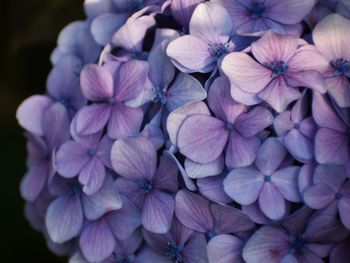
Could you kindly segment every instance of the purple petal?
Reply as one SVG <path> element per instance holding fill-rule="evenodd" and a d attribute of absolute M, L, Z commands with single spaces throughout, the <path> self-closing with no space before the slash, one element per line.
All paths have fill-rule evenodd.
<path fill-rule="evenodd" d="M 113 11 L 113 1 L 111 0 L 103 1 L 89 0 L 85 0 L 84 3 L 84 8 L 85 12 L 89 18 L 98 16 L 98 15 L 109 12 Z"/>
<path fill-rule="evenodd" d="M 267 139 L 262 145 L 260 149 L 255 163 L 259 170 L 265 175 L 270 175 L 275 171 L 276 171 L 286 157 L 287 153 L 286 149 L 280 143 L 277 138 L 276 138 L 270 137 L 272 138 Z"/>
<path fill-rule="evenodd" d="M 309 206 L 315 209 L 320 209 L 325 207 L 331 203 L 334 199 L 334 194 L 328 186 L 324 184 L 319 183 L 306 188 L 303 194 L 303 198 L 305 203 Z"/>
<path fill-rule="evenodd" d="M 275 220 L 279 219 L 283 217 L 286 211 L 286 203 L 281 193 L 274 185 L 274 184 L 269 182 L 265 182 L 263 187 L 259 196 L 259 204 L 262 211 L 268 218 Z"/>
<path fill-rule="evenodd" d="M 206 164 L 202 164 L 194 162 L 189 159 L 185 159 L 185 168 L 187 173 L 190 178 L 195 179 L 207 177 L 217 175 L 221 173 L 223 171 L 224 167 L 224 159 L 222 154 L 220 157 L 212 162 Z"/>
<path fill-rule="evenodd" d="M 100 66 L 92 64 L 87 64 L 83 69 L 81 73 L 81 89 L 84 96 L 88 99 L 92 101 L 100 101 L 105 100 L 112 97 L 114 92 L 113 87 L 113 78 L 111 74 L 107 70 Z"/>
<path fill-rule="evenodd" d="M 56 154 L 55 163 L 57 172 L 62 176 L 66 178 L 71 178 L 78 175 L 84 166 L 88 163 L 90 159 L 88 153 L 88 148 L 85 147 L 74 141 L 68 141 L 62 145 L 59 149 Z"/>
<path fill-rule="evenodd" d="M 242 205 L 241 210 L 242 208 L 242 212 L 248 216 L 252 220 L 256 223 L 259 224 L 266 224 L 270 223 L 271 220 L 266 217 L 261 210 L 259 206 L 258 201 L 255 201 L 255 202 L 249 205 Z"/>
<path fill-rule="evenodd" d="M 83 222 L 83 213 L 80 198 L 77 196 L 63 195 L 52 202 L 48 208 L 45 220 L 48 233 L 53 242 L 61 244 L 65 242 L 78 235 L 82 226 Z"/>
<path fill-rule="evenodd" d="M 31 167 L 24 177 L 21 182 L 20 187 L 21 196 L 26 200 L 30 202 L 32 202 L 37 199 L 47 181 L 48 171 L 48 164 L 45 162 L 41 162 Z"/>
<path fill-rule="evenodd" d="M 134 135 L 138 134 L 140 130 L 141 125 L 143 118 L 143 112 L 141 108 L 132 108 L 124 105 L 118 102 L 112 109 L 110 119 L 108 125 L 108 135 L 113 139 L 117 139 Z"/>
<path fill-rule="evenodd" d="M 256 158 L 260 145 L 260 140 L 256 137 L 252 137 L 248 138 L 242 137 L 238 132 L 232 131 L 229 136 L 229 139 L 225 153 L 225 162 L 227 167 L 234 168 L 243 167 L 248 166 L 252 164 Z"/>
<path fill-rule="evenodd" d="M 242 90 L 246 92 L 253 93 L 257 93 L 263 90 L 268 84 L 271 80 L 272 72 L 268 69 L 256 62 L 255 60 L 245 53 L 234 52 L 224 57 L 221 66 L 222 70 L 232 83 L 238 86 Z"/>
<path fill-rule="evenodd" d="M 142 223 L 145 228 L 150 231 L 156 233 L 165 233 L 169 231 L 171 224 L 175 207 L 175 202 L 174 197 L 164 192 L 156 190 L 152 190 L 146 197 L 145 202 L 143 208 L 142 219 Z"/>
<path fill-rule="evenodd" d="M 288 150 L 293 156 L 295 158 L 303 162 L 311 161 L 313 159 L 314 153 L 314 146 L 313 141 L 306 137 L 297 130 L 293 129 L 293 130 L 289 131 L 283 139 L 283 143 Z"/>
<path fill-rule="evenodd" d="M 298 166 L 288 166 L 290 167 L 283 168 L 273 173 L 272 177 L 271 178 L 272 182 L 278 189 L 285 199 L 286 199 L 293 202 L 299 202 L 302 200 L 301 199 L 298 187 L 298 177 L 300 169 Z"/>
<path fill-rule="evenodd" d="M 110 155 L 112 147 L 114 141 L 111 139 L 106 135 L 101 139 L 101 140 L 96 153 L 97 158 L 101 160 L 105 166 L 109 167 L 107 168 L 112 168 L 111 163 L 111 157 Z"/>
<path fill-rule="evenodd" d="M 344 226 L 348 229 L 350 229 L 350 198 L 348 197 L 344 197 L 339 200 L 338 206 L 340 218 Z"/>
<path fill-rule="evenodd" d="M 272 20 L 268 19 L 261 18 L 259 19 L 251 19 L 245 23 L 240 26 L 237 30 L 236 33 L 240 35 L 253 36 L 259 36 L 264 35 L 266 31 L 271 30 L 280 34 L 286 35 L 290 33 L 287 31 L 288 27 L 280 24 Z M 299 33 L 300 30 L 296 29 L 292 26 L 290 34 L 291 33 L 294 34 Z"/>
<path fill-rule="evenodd" d="M 199 3 L 203 2 L 203 0 L 173 0 L 171 3 L 170 7 L 172 15 L 173 15 L 177 22 L 181 24 L 184 28 L 188 27 L 191 18 L 194 10 Z"/>
<path fill-rule="evenodd" d="M 145 192 L 140 189 L 138 181 L 134 181 L 120 177 L 116 180 L 117 187 L 120 193 L 124 195 L 129 198 L 132 202 L 140 208 L 142 207 L 145 199 Z"/>
<path fill-rule="evenodd" d="M 264 178 L 262 174 L 255 169 L 247 167 L 248 168 L 241 168 L 232 170 L 227 176 L 223 183 L 225 192 L 233 199 L 237 202 L 244 205 L 248 205 L 252 203 L 257 200 L 264 183 Z"/>
<path fill-rule="evenodd" d="M 270 111 L 263 107 L 256 107 L 254 108 L 248 112 L 243 114 L 238 117 L 235 123 L 235 127 L 238 132 L 243 136 L 247 138 L 250 137 L 257 135 L 260 132 L 269 126 L 273 123 L 273 116 Z"/>
<path fill-rule="evenodd" d="M 231 82 L 230 81 L 231 87 L 231 95 L 234 100 L 245 105 L 249 106 L 258 104 L 262 101 L 256 94 L 247 92 L 241 89 L 235 84 Z"/>
<path fill-rule="evenodd" d="M 318 165 L 315 170 L 313 179 L 314 183 L 320 183 L 329 186 L 334 193 L 338 192 L 341 187 L 346 180 L 346 174 L 347 174 L 346 170 L 344 166 L 332 165 Z"/>
<path fill-rule="evenodd" d="M 273 123 L 274 129 L 279 136 L 282 135 L 291 130 L 294 128 L 294 124 L 292 120 L 291 119 L 291 111 L 286 111 L 276 116 Z"/>
<path fill-rule="evenodd" d="M 170 259 L 164 256 L 160 255 L 156 253 L 152 250 L 146 247 L 138 253 L 136 260 L 135 258 L 135 263 L 171 263 L 174 262 Z"/>
<path fill-rule="evenodd" d="M 194 11 L 192 16 L 190 22 L 189 26 L 190 34 L 202 39 L 206 42 L 216 44 L 220 37 L 227 36 L 227 41 L 232 34 L 233 29 L 233 25 L 232 20 L 228 12 L 222 6 L 209 2 L 211 3 L 203 3 L 198 5 Z"/>
<path fill-rule="evenodd" d="M 156 169 L 157 155 L 156 151 L 152 144 L 145 139 L 141 137 L 137 138 L 133 138 L 118 140 L 113 144 L 111 155 L 112 165 L 115 171 L 122 176 L 129 179 L 137 180 L 146 178 L 151 179 L 153 178 Z"/>
<path fill-rule="evenodd" d="M 42 122 L 43 115 L 46 111 L 53 103 L 52 99 L 46 96 L 40 95 L 35 95 L 28 98 L 24 101 L 21 104 L 18 108 L 16 113 L 16 117 L 20 125 L 25 129 L 35 134 L 39 135 L 43 135 Z"/>
<path fill-rule="evenodd" d="M 208 255 L 209 263 L 231 263 L 233 262 L 242 263 L 244 262 L 241 255 L 244 244 L 242 240 L 234 236 L 225 234 L 223 235 L 215 236 L 209 241 L 208 246 Z"/>
<path fill-rule="evenodd" d="M 136 230 L 130 237 L 125 240 L 122 240 L 116 239 L 115 253 L 121 255 L 130 255 L 135 254 L 135 253 L 139 248 L 141 245 L 143 241 L 143 236 L 141 231 L 140 230 Z"/>
<path fill-rule="evenodd" d="M 350 107 L 350 94 L 349 90 L 350 88 L 350 84 L 348 78 L 344 76 L 340 76 L 338 77 L 328 78 L 324 81 L 326 81 L 328 93 L 340 107 Z"/>
<path fill-rule="evenodd" d="M 115 183 L 113 183 L 113 177 L 108 176 L 103 184 L 99 190 L 94 194 L 89 196 L 85 195 L 82 195 L 82 201 L 85 215 L 88 220 L 95 220 L 99 218 L 106 213 L 110 211 L 116 210 L 121 208 L 123 204 L 117 188 Z"/>
<path fill-rule="evenodd" d="M 109 227 L 104 219 L 100 219 L 100 220 L 92 222 L 84 229 L 80 237 L 79 242 L 80 247 L 85 258 L 91 262 L 101 262 L 105 259 L 112 254 L 115 246 L 115 239 Z"/>
<path fill-rule="evenodd" d="M 201 178 L 197 180 L 197 184 L 199 192 L 205 197 L 210 200 L 219 203 L 228 203 L 232 202 L 231 198 L 225 193 L 223 186 L 223 180 L 225 179 L 225 175 L 220 175 L 216 176 L 204 178 Z"/>
<path fill-rule="evenodd" d="M 177 165 L 171 158 L 166 155 L 162 155 L 161 157 L 159 166 L 157 170 L 153 179 L 153 186 L 158 189 L 160 190 L 172 192 L 177 192 L 178 188 L 178 169 Z"/>
<path fill-rule="evenodd" d="M 310 88 L 321 93 L 325 93 L 326 91 L 326 85 L 323 77 L 321 73 L 315 70 L 301 70 L 303 71 L 293 72 L 289 71 L 289 72 L 285 77 L 286 83 L 287 81 L 288 86 L 293 87 L 299 87 L 301 86 Z"/>
<path fill-rule="evenodd" d="M 187 118 L 182 125 L 179 131 L 178 140 L 178 146 L 181 153 L 192 160 L 196 162 L 202 163 L 206 163 L 211 162 L 218 158 L 222 152 L 227 142 L 228 136 L 228 132 L 224 128 L 224 123 L 218 119 L 205 115 L 200 114 L 194 115 Z"/>
<path fill-rule="evenodd" d="M 83 186 L 83 190 L 87 195 L 91 195 L 95 193 L 99 190 L 103 183 L 106 175 L 106 170 L 103 164 L 100 160 L 96 158 L 93 158 L 84 166 L 79 175 L 79 181 Z"/>
<path fill-rule="evenodd" d="M 343 260 L 343 259 L 350 258 L 350 250 L 348 249 L 350 245 L 350 236 L 343 241 L 335 245 L 330 254 L 330 262 L 333 263 L 344 263 Z"/>
<path fill-rule="evenodd" d="M 196 233 L 192 235 L 190 239 L 187 243 L 183 251 L 184 262 L 193 263 L 206 263 L 208 262 L 207 255 L 206 243 L 205 236 L 202 234 Z"/>
<path fill-rule="evenodd" d="M 301 193 L 303 193 L 305 189 L 313 184 L 313 178 L 315 167 L 316 165 L 313 163 L 309 164 L 306 164 L 301 167 L 298 178 L 298 184 L 300 192 Z"/>
<path fill-rule="evenodd" d="M 108 121 L 110 117 L 112 109 L 110 105 L 106 104 L 92 104 L 84 107 L 77 113 L 76 126 L 77 133 L 81 135 L 87 135 L 96 133 L 102 130 Z"/>
<path fill-rule="evenodd" d="M 209 201 L 199 195 L 189 192 L 185 190 L 180 190 L 177 194 L 175 200 L 175 211 L 176 215 L 180 222 L 189 228 L 198 232 L 205 233 L 213 229 L 214 225 L 213 218 L 210 211 L 209 206 Z"/>
<path fill-rule="evenodd" d="M 203 88 L 199 81 L 187 74 L 180 72 L 171 86 L 166 93 L 167 97 L 167 107 L 170 112 L 179 107 L 191 102 L 204 100 L 207 96 L 206 92 Z"/>
<path fill-rule="evenodd" d="M 204 73 L 212 71 L 215 66 L 215 58 L 210 51 L 208 44 L 202 40 L 194 36 L 189 35 L 185 35 L 176 39 L 169 43 L 166 51 L 167 55 L 171 58 L 174 64 L 184 72 L 188 73 L 193 72 L 200 72 Z"/>

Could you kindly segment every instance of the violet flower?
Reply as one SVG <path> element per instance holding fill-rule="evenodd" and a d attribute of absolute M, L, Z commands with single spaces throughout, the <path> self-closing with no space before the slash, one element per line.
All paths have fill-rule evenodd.
<path fill-rule="evenodd" d="M 325 58 L 329 65 L 326 64 L 327 72 L 324 73 L 325 80 L 327 85 L 327 92 L 335 101 L 340 107 L 350 107 L 350 91 L 348 78 L 350 77 L 350 53 L 347 47 L 348 39 L 347 37 L 350 31 L 350 21 L 337 14 L 332 14 L 323 19 L 315 28 L 312 35 L 315 45 Z"/>
<path fill-rule="evenodd" d="M 231 16 L 234 23 L 234 27 L 239 35 L 260 35 L 269 29 L 281 34 L 290 34 L 299 35 L 302 30 L 299 24 L 312 9 L 316 1 L 314 0 L 233 0 L 215 0 L 213 1 L 219 3 L 226 8 Z"/>
<path fill-rule="evenodd" d="M 319 71 L 324 70 L 324 59 L 312 46 L 308 45 L 299 46 L 299 37 L 279 35 L 270 31 L 257 41 L 252 44 L 251 51 L 257 62 L 247 54 L 235 52 L 228 55 L 222 61 L 222 70 L 229 77 L 231 84 L 231 94 L 234 99 L 244 104 L 250 105 L 259 103 L 261 99 L 266 102 L 278 112 L 282 113 L 292 101 L 299 99 L 302 95 L 298 88 L 301 87 L 307 87 L 323 93 L 325 92 L 325 84 L 322 75 Z"/>
<path fill-rule="evenodd" d="M 350 182 L 347 177 L 347 172 L 344 166 L 326 165 L 319 165 L 315 170 L 313 178 L 313 184 L 305 189 L 303 193 L 303 199 L 306 205 L 307 205 L 314 209 L 321 209 L 330 206 L 336 207 L 335 209 L 339 211 L 340 218 L 343 225 L 350 229 Z"/>
<path fill-rule="evenodd" d="M 192 160 L 203 164 L 211 162 L 215 160 L 225 151 L 225 162 L 227 167 L 240 167 L 249 165 L 253 163 L 260 145 L 260 141 L 257 134 L 272 124 L 273 117 L 269 110 L 263 107 L 256 107 L 247 112 L 245 106 L 234 101 L 229 93 L 228 82 L 223 76 L 215 80 L 209 91 L 209 96 L 208 100 L 210 108 L 214 113 L 216 117 L 213 117 L 208 114 L 195 114 L 186 118 L 179 130 L 178 135 L 178 146 L 181 153 Z"/>
<path fill-rule="evenodd" d="M 141 108 L 132 108 L 125 105 L 126 101 L 133 99 L 141 92 L 148 72 L 148 66 L 145 62 L 133 60 L 123 64 L 117 72 L 114 81 L 112 74 L 101 66 L 93 65 L 88 65 L 83 68 L 81 75 L 81 86 L 83 95 L 88 99 L 94 103 L 84 107 L 77 113 L 76 128 L 79 135 L 89 135 L 100 131 L 108 124 L 107 130 L 109 137 L 115 139 L 131 135 L 138 133 L 140 128 L 143 117 L 143 113 Z"/>
<path fill-rule="evenodd" d="M 307 114 L 308 111 L 307 108 L 308 107 L 307 102 L 308 97 L 305 95 L 297 101 L 290 111 L 286 111 L 280 114 L 275 118 L 274 123 L 274 128 L 277 134 L 282 140 L 283 144 L 288 150 L 294 158 L 302 162 L 308 162 L 312 160 L 314 156 L 314 138 L 317 128 L 317 127 L 312 117 Z"/>
<path fill-rule="evenodd" d="M 337 164 L 341 165 L 349 163 L 349 131 L 350 125 L 349 120 L 341 118 L 325 97 L 318 93 L 314 93 L 312 105 L 313 117 L 319 128 L 315 137 L 315 157 L 317 161 L 322 164 Z"/>
<path fill-rule="evenodd" d="M 287 153 L 286 149 L 281 145 L 278 139 L 271 137 L 264 142 L 259 151 L 255 163 L 256 167 L 248 167 L 235 169 L 230 172 L 224 182 L 224 191 L 234 200 L 243 205 L 247 205 L 251 204 L 257 200 L 262 211 L 268 218 L 275 220 L 282 218 L 286 212 L 286 203 L 285 199 L 294 202 L 300 202 L 300 196 L 297 183 L 298 172 L 300 168 L 297 166 L 283 166 L 283 162 L 286 157 Z"/>
<path fill-rule="evenodd" d="M 113 146 L 111 153 L 112 165 L 114 169 L 121 177 L 117 179 L 118 188 L 124 194 L 134 201 L 142 210 L 142 224 L 148 230 L 157 233 L 166 233 L 170 228 L 175 205 L 175 201 L 172 193 L 176 192 L 178 188 L 177 176 L 178 170 L 176 164 L 170 159 L 163 155 L 158 168 L 156 171 L 157 159 L 157 153 L 153 145 L 143 137 L 116 140 Z"/>

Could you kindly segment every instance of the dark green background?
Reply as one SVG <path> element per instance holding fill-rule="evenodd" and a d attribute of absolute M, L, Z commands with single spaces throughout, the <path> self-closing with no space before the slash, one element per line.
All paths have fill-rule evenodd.
<path fill-rule="evenodd" d="M 26 169 L 25 164 L 26 152 L 22 129 L 16 124 L 15 111 L 21 101 L 32 94 L 44 93 L 46 78 L 51 66 L 49 60 L 50 53 L 54 48 L 59 31 L 67 24 L 72 21 L 84 18 L 83 9 L 83 0 L 23 0 L 19 1 L 9 0 L 1 0 L 0 7 L 1 12 L 0 21 L 1 32 L 0 51 L 0 123 L 1 138 L 0 151 L 1 168 L 0 172 L 1 196 L 1 211 L 0 215 L 1 221 L 0 232 L 3 245 L 1 245 L 0 262 L 9 263 L 25 262 L 46 263 L 67 262 L 67 259 L 54 256 L 47 248 L 44 240 L 40 233 L 35 232 L 25 220 L 23 213 L 23 202 L 20 197 L 18 184 Z"/>

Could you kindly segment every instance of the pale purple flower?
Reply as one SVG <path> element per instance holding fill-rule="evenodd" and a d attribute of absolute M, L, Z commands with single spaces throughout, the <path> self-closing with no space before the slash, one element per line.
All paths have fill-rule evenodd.
<path fill-rule="evenodd" d="M 266 102 L 278 112 L 282 113 L 291 102 L 300 98 L 303 94 L 299 91 L 299 87 L 308 87 L 314 90 L 325 93 L 325 84 L 322 75 L 318 70 L 323 70 L 325 64 L 324 58 L 319 54 L 317 50 L 310 45 L 305 45 L 299 46 L 303 41 L 294 36 L 285 36 L 274 33 L 270 31 L 257 41 L 251 44 L 251 51 L 256 60 L 245 53 L 234 52 L 228 55 L 224 58 L 221 66 L 223 71 L 228 77 L 231 83 L 231 94 L 233 98 L 239 102 L 249 105 L 256 104 L 262 100 Z"/>
<path fill-rule="evenodd" d="M 171 194 L 176 192 L 178 188 L 178 177 L 177 179 L 178 170 L 176 164 L 166 156 L 162 156 L 157 170 L 157 154 L 156 150 L 152 144 L 143 137 L 116 140 L 114 144 L 111 153 L 112 165 L 114 169 L 121 177 L 117 179 L 118 189 L 142 209 L 142 224 L 148 230 L 157 233 L 166 233 L 170 228 L 175 206 L 174 196 Z"/>
<path fill-rule="evenodd" d="M 83 95 L 88 99 L 94 103 L 84 107 L 77 113 L 76 130 L 79 135 L 86 135 L 95 133 L 100 131 L 108 124 L 107 130 L 109 137 L 114 139 L 137 134 L 139 131 L 143 117 L 143 112 L 141 108 L 134 108 L 126 106 L 125 102 L 134 99 L 143 88 L 148 72 L 148 66 L 146 62 L 133 60 L 125 63 L 120 67 L 113 79 L 112 74 L 101 66 L 93 65 L 86 65 L 82 71 L 81 76 L 81 86 Z"/>
<path fill-rule="evenodd" d="M 257 199 L 262 212 L 269 218 L 275 220 L 282 218 L 286 212 L 286 200 L 297 202 L 301 200 L 297 183 L 297 179 L 300 167 L 296 166 L 283 166 L 283 162 L 287 156 L 287 152 L 277 139 L 271 137 L 264 142 L 259 151 L 255 163 L 255 167 L 248 167 L 235 169 L 230 172 L 224 182 L 224 191 L 234 200 L 243 205 L 248 205 L 254 203 Z"/>
<path fill-rule="evenodd" d="M 307 205 L 314 209 L 322 209 L 329 206 L 334 206 L 336 210 L 338 210 L 343 225 L 350 229 L 350 182 L 347 176 L 347 172 L 344 166 L 326 165 L 319 165 L 315 170 L 313 177 L 313 184 L 305 189 L 303 193 L 303 199 L 306 205 Z"/>
<path fill-rule="evenodd" d="M 295 103 L 291 110 L 283 112 L 277 116 L 274 121 L 274 129 L 281 140 L 282 140 L 283 144 L 288 150 L 294 158 L 302 162 L 308 162 L 312 160 L 314 156 L 314 137 L 317 130 L 317 127 L 311 115 L 308 114 L 308 96 L 305 95 Z"/>
<path fill-rule="evenodd" d="M 313 117 L 319 128 L 315 137 L 315 157 L 317 161 L 322 164 L 336 164 L 343 165 L 349 163 L 349 153 L 350 149 L 349 138 L 349 131 L 350 125 L 349 120 L 347 120 L 338 115 L 325 96 L 314 92 L 312 105 Z"/>
<path fill-rule="evenodd" d="M 337 14 L 332 14 L 323 19 L 315 28 L 312 35 L 315 45 L 325 58 L 327 62 L 326 67 L 327 70 L 324 75 L 327 86 L 327 92 L 335 101 L 340 107 L 350 107 L 350 86 L 348 78 L 350 77 L 350 52 L 348 48 L 348 36 L 350 32 L 350 21 L 347 19 Z"/>
<path fill-rule="evenodd" d="M 272 124 L 273 117 L 269 110 L 263 107 L 255 107 L 248 111 L 245 106 L 234 101 L 230 95 L 228 82 L 223 76 L 215 80 L 209 91 L 208 101 L 211 109 L 214 113 L 215 117 L 210 116 L 210 114 L 195 114 L 186 118 L 179 130 L 178 135 L 177 144 L 181 153 L 193 161 L 204 164 L 215 161 L 225 150 L 225 162 L 227 167 L 240 167 L 249 165 L 253 163 L 260 145 L 260 140 L 257 134 Z"/>
<path fill-rule="evenodd" d="M 240 35 L 260 35 L 269 29 L 281 34 L 290 34 L 299 35 L 302 30 L 300 23 L 311 10 L 316 2 L 316 0 L 215 0 L 213 1 L 219 3 L 227 9 L 232 18 L 236 32 Z"/>

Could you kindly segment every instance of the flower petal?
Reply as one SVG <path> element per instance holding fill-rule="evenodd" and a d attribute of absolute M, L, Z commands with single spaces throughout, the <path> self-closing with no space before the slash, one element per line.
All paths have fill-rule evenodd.
<path fill-rule="evenodd" d="M 206 245 L 206 240 L 204 235 L 199 233 L 194 233 L 191 237 L 187 244 L 184 248 L 183 252 L 184 256 L 184 262 L 193 263 L 206 263 L 208 262 Z"/>
<path fill-rule="evenodd" d="M 305 203 L 312 208 L 317 209 L 321 209 L 325 207 L 331 203 L 334 199 L 334 194 L 328 186 L 324 184 L 319 183 L 317 184 L 316 184 L 306 188 L 303 194 L 303 198 Z"/>
<path fill-rule="evenodd" d="M 153 186 L 158 189 L 160 190 L 172 192 L 177 192 L 178 188 L 178 169 L 177 165 L 174 161 L 173 159 L 166 155 L 162 155 L 160 159 L 160 163 L 158 168 L 153 179 Z"/>
<path fill-rule="evenodd" d="M 211 177 L 203 178 L 198 179 L 197 182 L 198 189 L 201 194 L 202 195 L 208 199 L 214 202 L 221 203 L 228 203 L 232 202 L 232 200 L 225 192 L 223 186 L 223 182 L 225 178 L 224 174 L 220 175 Z"/>
<path fill-rule="evenodd" d="M 306 137 L 297 130 L 295 129 L 290 130 L 283 139 L 283 143 L 288 150 L 293 156 L 295 158 L 300 161 L 305 162 L 312 160 L 314 155 L 314 146 L 313 141 Z"/>
<path fill-rule="evenodd" d="M 293 202 L 299 202 L 302 200 L 301 199 L 298 187 L 298 177 L 300 169 L 298 166 L 290 166 L 281 169 L 273 173 L 273 175 L 271 178 L 272 182 L 278 189 L 285 199 L 286 199 Z"/>
<path fill-rule="evenodd" d="M 275 187 L 273 183 L 267 182 L 266 181 L 263 187 L 259 196 L 259 204 L 262 211 L 268 218 L 275 220 L 279 219 L 283 217 L 286 211 L 286 203 L 280 191 Z"/>
<path fill-rule="evenodd" d="M 202 178 L 210 176 L 218 175 L 219 174 L 223 171 L 224 167 L 224 160 L 223 155 L 222 155 L 212 162 L 206 164 L 202 164 L 194 162 L 189 159 L 185 159 L 185 168 L 187 173 L 190 178 L 195 179 Z"/>
<path fill-rule="evenodd" d="M 208 246 L 208 253 L 209 263 L 233 263 L 231 262 L 244 263 L 241 255 L 244 244 L 242 240 L 234 236 L 225 234 L 223 235 L 219 235 L 214 237 L 209 241 Z"/>
<path fill-rule="evenodd" d="M 21 196 L 26 200 L 30 202 L 31 202 L 35 201 L 43 189 L 47 181 L 48 171 L 48 164 L 45 162 L 41 162 L 29 168 L 29 170 L 24 177 L 21 182 L 20 187 Z"/>
<path fill-rule="evenodd" d="M 172 0 L 171 3 L 170 7 L 172 15 L 173 15 L 177 22 L 181 24 L 184 28 L 188 27 L 191 18 L 194 10 L 196 6 L 202 2 L 202 0 Z"/>
<path fill-rule="evenodd" d="M 326 81 L 327 89 L 329 94 L 335 101 L 340 107 L 350 107 L 350 84 L 348 78 L 344 76 L 340 76 L 338 77 L 328 78 L 324 81 Z"/>
<path fill-rule="evenodd" d="M 321 93 L 325 93 L 326 91 L 326 84 L 323 77 L 321 73 L 315 70 L 302 70 L 304 71 L 292 72 L 290 71 L 285 77 L 286 83 L 287 81 L 288 86 L 293 87 L 307 87 L 312 89 Z"/>
<path fill-rule="evenodd" d="M 110 117 L 111 111 L 111 106 L 104 104 L 92 104 L 84 107 L 77 113 L 76 126 L 77 133 L 81 135 L 87 135 L 96 133 L 102 130 L 108 121 Z"/>
<path fill-rule="evenodd" d="M 99 190 L 103 183 L 106 175 L 106 170 L 103 164 L 100 160 L 96 158 L 92 158 L 84 167 L 81 171 L 79 175 L 79 181 L 83 186 L 83 190 L 85 194 L 91 195 L 95 193 Z"/>

